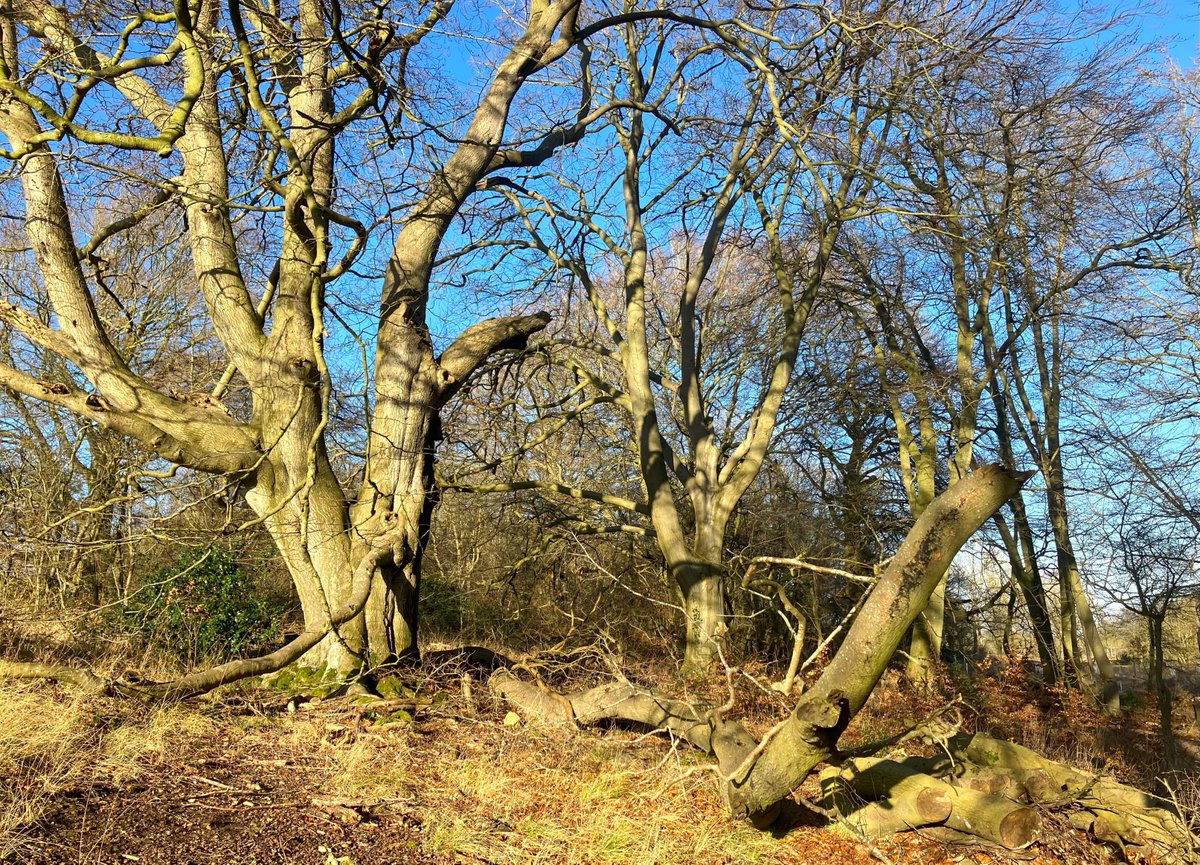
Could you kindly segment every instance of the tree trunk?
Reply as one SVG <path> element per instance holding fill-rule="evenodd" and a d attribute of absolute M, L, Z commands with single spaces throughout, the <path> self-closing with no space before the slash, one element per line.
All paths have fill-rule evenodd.
<path fill-rule="evenodd" d="M 377 570 L 367 609 L 367 629 L 373 664 L 401 661 L 415 661 L 419 659 L 419 607 L 422 567 L 429 534 L 429 525 L 439 497 L 432 485 L 432 451 L 428 459 L 430 470 L 415 531 L 406 530 L 400 543 L 402 555 L 389 558 Z"/>
<path fill-rule="evenodd" d="M 1001 650 L 1005 659 L 1011 659 L 1013 655 L 1012 642 L 1012 637 L 1016 607 L 1016 591 L 1010 583 L 1007 602 L 1005 608 L 1005 615 L 1001 639 Z"/>
<path fill-rule="evenodd" d="M 1047 435 L 1048 457 L 1042 460 L 1043 474 L 1047 483 L 1047 509 L 1057 554 L 1063 605 L 1069 609 L 1064 612 L 1078 615 L 1086 642 L 1095 662 L 1094 678 L 1098 687 L 1100 701 L 1108 712 L 1119 712 L 1119 696 L 1115 678 L 1115 672 L 1092 614 L 1080 577 L 1070 530 L 1059 435 L 1057 405 L 1054 411 L 1047 414 Z M 1078 665 L 1078 650 L 1072 645 L 1071 660 Z M 1075 632 L 1072 619 L 1070 631 L 1070 642 L 1075 643 Z M 1067 635 L 1064 630 L 1064 648 Z M 1067 618 L 1064 614 L 1064 626 Z"/>
<path fill-rule="evenodd" d="M 327 463 L 317 470 L 310 489 L 306 493 L 302 489 L 308 468 L 301 463 L 292 461 L 290 468 L 282 459 L 265 461 L 258 474 L 257 483 L 246 495 L 247 502 L 264 522 L 281 558 L 288 569 L 300 603 L 306 630 L 319 628 L 329 621 L 331 610 L 347 603 L 351 589 L 349 548 L 343 494 Z M 352 674 L 362 667 L 366 638 L 361 616 L 333 631 L 307 652 L 298 663 L 315 671 L 340 677 Z"/>
<path fill-rule="evenodd" d="M 840 769 L 823 774 L 823 786 L 832 786 L 830 782 L 841 781 L 871 803 L 868 807 L 842 814 L 852 825 L 863 824 L 867 837 L 877 837 L 903 830 L 937 823 L 1011 849 L 1022 849 L 1034 841 L 1042 824 L 1037 811 L 1002 796 L 965 786 L 954 786 L 919 770 L 920 761 L 852 760 Z M 835 807 L 842 811 L 843 803 L 835 802 Z"/>
<path fill-rule="evenodd" d="M 493 318 L 469 327 L 436 359 L 424 320 L 424 279 L 419 262 L 406 264 L 396 256 L 385 287 L 385 297 L 400 297 L 395 308 L 385 303 L 376 357 L 376 408 L 369 434 L 368 456 L 358 499 L 350 510 L 356 534 L 355 563 L 372 549 L 367 540 L 382 532 L 389 537 L 392 554 L 381 563 L 374 577 L 366 612 L 370 663 L 374 664 L 418 658 L 418 615 L 422 561 L 432 516 L 438 500 L 434 470 L 437 447 L 443 437 L 439 413 L 480 365 L 500 350 L 521 349 L 551 321 L 548 313 Z M 403 289 L 405 278 L 416 281 Z"/>
<path fill-rule="evenodd" d="M 1043 677 L 1047 684 L 1055 684 L 1059 678 L 1059 666 L 1049 608 L 1036 557 L 1036 551 L 1023 500 L 1023 494 L 1019 492 L 1010 502 L 1015 532 L 1011 531 L 1001 516 L 997 515 L 995 523 L 999 531 L 1009 559 L 1012 577 L 1020 588 L 1029 613 L 1039 659 L 1043 668 Z"/>
<path fill-rule="evenodd" d="M 923 610 L 914 623 L 910 640 L 906 673 L 910 681 L 922 688 L 931 687 L 934 667 L 940 662 L 944 628 L 946 579 L 943 575 L 931 597 L 928 606 Z"/>
<path fill-rule="evenodd" d="M 1159 715 L 1159 728 L 1164 757 L 1169 767 L 1174 768 L 1178 756 L 1177 747 L 1172 725 L 1172 699 L 1170 690 L 1165 680 L 1165 660 L 1163 642 L 1163 617 L 1151 615 L 1147 617 L 1150 657 L 1149 674 L 1148 678 L 1151 692 L 1155 699 Z"/>
<path fill-rule="evenodd" d="M 717 656 L 718 646 L 724 635 L 725 609 L 723 568 L 719 565 L 693 560 L 682 564 L 672 569 L 681 590 L 686 621 L 683 669 L 688 672 L 699 673 L 708 669 Z"/>

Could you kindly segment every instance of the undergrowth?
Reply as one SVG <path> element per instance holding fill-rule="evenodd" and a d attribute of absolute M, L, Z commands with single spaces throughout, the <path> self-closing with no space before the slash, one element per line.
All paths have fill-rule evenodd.
<path fill-rule="evenodd" d="M 707 758 L 669 739 L 615 728 L 576 733 L 503 723 L 507 708 L 491 701 L 484 687 L 463 689 L 458 668 L 432 676 L 409 673 L 401 694 L 433 695 L 414 713 L 394 709 L 398 702 L 365 704 L 349 699 L 295 701 L 273 689 L 233 688 L 209 702 L 150 708 L 107 698 L 78 698 L 44 684 L 0 685 L 0 861 L 44 843 L 55 831 L 59 803 L 83 791 L 103 798 L 132 784 L 153 786 L 192 770 L 192 753 L 204 748 L 208 762 L 220 761 L 231 786 L 284 785 L 282 765 L 290 775 L 279 795 L 294 809 L 327 798 L 353 808 L 403 815 L 404 825 L 417 826 L 412 862 L 458 862 L 647 865 L 672 862 L 725 863 L 869 863 L 868 852 L 813 826 L 777 837 L 729 820 Z M 1153 717 L 1145 710 L 1109 720 L 1079 695 L 1043 688 L 1012 667 L 967 680 L 944 676 L 929 690 L 916 690 L 891 671 L 842 738 L 846 746 L 894 735 L 959 696 L 963 701 L 963 730 L 987 732 L 1031 747 L 1047 756 L 1147 787 L 1157 771 Z M 645 665 L 630 674 L 685 697 L 725 701 L 725 677 L 691 681 Z M 759 733 L 779 719 L 786 701 L 761 688 L 742 687 L 736 710 Z M 943 862 L 917 834 L 886 842 L 893 862 Z M 566 668 L 538 668 L 559 688 L 579 687 L 605 675 L 597 662 L 584 677 L 572 680 Z M 1200 792 L 1194 771 L 1178 788 L 1181 806 L 1194 809 Z M 743 671 L 763 683 L 772 679 L 768 670 L 750 665 Z"/>

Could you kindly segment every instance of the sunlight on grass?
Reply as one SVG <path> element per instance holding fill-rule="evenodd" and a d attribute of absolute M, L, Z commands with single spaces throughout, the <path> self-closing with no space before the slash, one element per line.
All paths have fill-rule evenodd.
<path fill-rule="evenodd" d="M 579 801 L 585 805 L 620 798 L 628 794 L 630 790 L 628 772 L 603 772 L 591 777 L 584 777 L 578 781 L 578 791 Z"/>
<path fill-rule="evenodd" d="M 637 862 L 642 858 L 637 854 L 642 853 L 646 827 L 633 825 L 627 818 L 616 818 L 596 825 L 591 833 L 585 838 L 584 858 L 623 865 Z"/>
<path fill-rule="evenodd" d="M 120 724 L 112 729 L 103 737 L 100 766 L 118 784 L 135 778 L 149 764 L 158 764 L 174 752 L 183 744 L 211 738 L 216 735 L 219 725 L 190 706 L 164 706 L 143 723 Z"/>
<path fill-rule="evenodd" d="M 4 782 L 0 787 L 0 859 L 10 856 L 21 849 L 23 838 L 22 829 L 42 817 L 55 794 L 69 787 L 87 771 L 96 737 L 88 728 L 85 708 L 79 699 L 64 703 L 55 699 L 41 686 L 11 686 L 4 688 L 0 700 L 0 777 Z"/>
<path fill-rule="evenodd" d="M 406 766 L 408 757 L 402 748 L 388 749 L 369 739 L 358 739 L 348 746 L 339 748 L 333 753 L 339 770 L 325 785 L 328 791 L 339 795 L 369 799 L 390 799 L 403 797 L 411 793 L 412 777 Z"/>
<path fill-rule="evenodd" d="M 426 823 L 428 834 L 426 841 L 427 848 L 436 854 L 445 855 L 457 854 L 480 857 L 485 855 L 491 860 L 495 862 L 497 849 L 488 834 L 470 826 L 463 817 L 446 820 L 442 819 Z"/>

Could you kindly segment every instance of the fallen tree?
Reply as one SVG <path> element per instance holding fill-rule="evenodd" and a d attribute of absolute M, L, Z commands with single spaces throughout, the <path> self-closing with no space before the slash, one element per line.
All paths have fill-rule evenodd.
<path fill-rule="evenodd" d="M 906 756 L 896 759 L 849 759 L 822 772 L 822 786 L 827 805 L 843 816 L 855 831 L 871 839 L 905 829 L 940 825 L 1016 850 L 1035 841 L 1041 822 L 1039 811 L 1062 811 L 1076 828 L 1090 832 L 1096 840 L 1112 844 L 1128 856 L 1137 849 L 1148 851 L 1164 862 L 1195 861 L 1194 840 L 1171 802 L 1108 778 L 1083 772 L 1046 758 L 1025 747 L 979 733 L 954 735 L 942 743 L 945 752 L 936 757 Z"/>
<path fill-rule="evenodd" d="M 855 833 L 869 839 L 880 838 L 903 830 L 939 825 L 980 838 L 1008 849 L 1021 849 L 1032 843 L 1041 827 L 1039 811 L 1005 797 L 969 786 L 957 786 L 923 771 L 922 767 L 887 759 L 859 759 L 826 769 L 821 776 L 825 804 L 836 812 Z"/>
<path fill-rule="evenodd" d="M 798 698 L 789 714 L 759 739 L 736 720 L 725 716 L 731 706 L 705 707 L 623 682 L 609 682 L 574 694 L 560 694 L 501 669 L 490 678 L 490 689 L 529 718 L 574 727 L 614 720 L 668 732 L 715 758 L 721 791 L 732 815 L 764 828 L 775 820 L 783 803 L 821 763 L 834 763 L 843 788 L 829 790 L 830 802 L 841 813 L 856 813 L 871 836 L 923 825 L 941 825 L 1015 849 L 1034 840 L 1041 822 L 1036 810 L 1005 795 L 1006 773 L 1026 791 L 1029 804 L 1088 809 L 1101 824 L 1096 837 L 1114 833 L 1127 843 L 1135 836 L 1114 828 L 1119 804 L 1137 811 L 1138 838 L 1154 845 L 1161 855 L 1184 861 L 1190 850 L 1187 833 L 1179 819 L 1157 800 L 1111 782 L 1092 779 L 1012 745 L 983 737 L 958 746 L 977 777 L 987 770 L 997 778 L 988 782 L 968 783 L 937 765 L 847 761 L 837 747 L 839 736 L 868 699 L 916 616 L 924 609 L 943 572 L 962 544 L 1018 490 L 1029 474 L 988 465 L 975 471 L 936 498 L 919 518 L 869 594 L 836 654 L 813 686 Z M 1030 784 L 1040 792 L 1028 794 Z"/>
<path fill-rule="evenodd" d="M 1050 760 L 1027 748 L 981 734 L 955 736 L 948 744 L 948 755 L 940 764 L 941 771 L 960 776 L 974 769 L 976 777 L 991 775 L 999 779 L 1027 801 L 1049 808 L 1070 809 L 1072 825 L 1091 832 L 1096 839 L 1114 844 L 1123 850 L 1129 845 L 1147 847 L 1158 852 L 1160 860 L 1174 856 L 1175 861 L 1196 861 L 1195 840 L 1179 816 L 1173 803 L 1106 777 L 1091 775 Z"/>

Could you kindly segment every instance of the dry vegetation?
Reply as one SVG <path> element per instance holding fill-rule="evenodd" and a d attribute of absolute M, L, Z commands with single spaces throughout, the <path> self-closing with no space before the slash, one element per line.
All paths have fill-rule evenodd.
<path fill-rule="evenodd" d="M 84 698 L 44 686 L 4 685 L 0 698 L 0 861 L 62 865 L 69 863 L 295 863 L 371 865 L 375 863 L 794 863 L 1105 862 L 1111 855 L 1053 817 L 1035 847 L 1019 853 L 958 846 L 935 834 L 913 832 L 867 846 L 844 832 L 829 832 L 824 818 L 798 804 L 777 829 L 765 834 L 729 819 L 708 766 L 695 753 L 662 737 L 613 728 L 573 733 L 519 724 L 479 686 L 465 691 L 457 673 L 393 683 L 394 700 L 360 698 L 306 699 L 259 686 L 225 690 L 199 703 L 155 707 L 101 697 Z M 980 679 L 964 696 L 964 730 L 984 729 L 1096 768 L 1108 756 L 1104 771 L 1148 787 L 1156 771 L 1154 719 L 1141 711 L 1107 723 L 1078 699 L 1031 691 L 1028 681 L 1012 676 Z M 922 697 L 889 677 L 847 733 L 847 745 L 892 734 L 946 701 L 952 682 Z M 767 724 L 771 707 L 767 700 L 739 707 L 753 726 Z M 797 797 L 816 796 L 815 778 Z"/>
<path fill-rule="evenodd" d="M 791 863 L 1095 862 L 1154 849 L 1172 865 L 1200 860 L 1167 795 L 1193 827 L 1200 802 L 1196 729 L 1181 687 L 1200 695 L 1196 360 L 1200 339 L 1200 74 L 1163 65 L 1124 5 L 1001 0 L 833 0 L 827 3 L 605 0 L 296 0 L 200 2 L 0 0 L 0 703 L 0 861 L 49 864 Z M 502 681 L 427 649 L 432 638 L 503 647 L 512 664 L 507 705 L 492 696 Z M 973 758 L 954 751 L 957 732 L 995 734 L 1089 773 L 1072 772 L 1004 743 Z M 900 782 L 870 789 L 862 776 L 909 758 Z M 932 790 L 946 810 L 907 808 Z M 1016 813 L 1020 838 L 994 831 Z"/>

